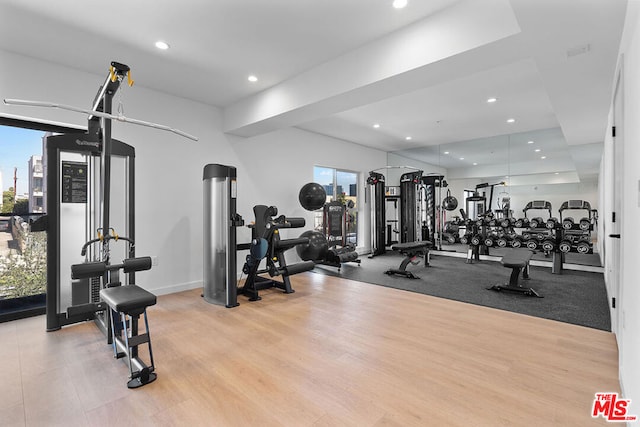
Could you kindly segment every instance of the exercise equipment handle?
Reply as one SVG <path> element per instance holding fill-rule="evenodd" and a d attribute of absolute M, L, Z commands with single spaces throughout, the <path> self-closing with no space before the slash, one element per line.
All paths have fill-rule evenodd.
<path fill-rule="evenodd" d="M 135 245 L 134 241 L 127 237 L 115 235 L 108 234 L 103 236 L 87 241 L 83 246 L 81 250 L 81 256 L 85 256 L 87 248 L 92 244 L 103 241 L 114 240 L 118 241 L 119 240 L 127 241 L 130 245 L 129 252 L 130 250 L 130 255 Z"/>
<path fill-rule="evenodd" d="M 286 217 L 283 215 L 275 219 L 273 226 L 275 228 L 301 228 L 305 226 L 306 222 L 305 218 L 301 217 Z"/>

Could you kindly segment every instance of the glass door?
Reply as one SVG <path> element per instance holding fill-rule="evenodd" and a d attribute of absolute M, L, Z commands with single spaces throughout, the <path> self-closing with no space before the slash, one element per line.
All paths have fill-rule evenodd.
<path fill-rule="evenodd" d="M 2 191 L 2 199 L 0 203 L 0 322 L 30 315 L 44 313 L 46 281 L 46 233 L 42 221 L 37 221 L 44 215 L 44 190 L 43 185 L 44 171 L 42 161 L 43 138 L 46 132 L 9 126 L 0 126 L 0 183 Z"/>

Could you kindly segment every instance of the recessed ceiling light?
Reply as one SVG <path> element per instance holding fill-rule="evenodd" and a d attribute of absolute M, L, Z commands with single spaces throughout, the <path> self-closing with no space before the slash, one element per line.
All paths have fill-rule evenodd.
<path fill-rule="evenodd" d="M 449 151 L 445 151 L 444 154 L 447 155 L 449 154 Z"/>
<path fill-rule="evenodd" d="M 392 4 L 394 8 L 399 9 L 401 9 L 407 6 L 408 1 L 406 0 L 394 0 Z"/>
<path fill-rule="evenodd" d="M 407 136 L 406 138 L 405 136 L 405 140 L 409 141 L 413 139 L 412 138 L 411 136 Z"/>
<path fill-rule="evenodd" d="M 510 119 L 507 119 L 507 123 L 514 123 L 515 121 L 516 120 L 512 118 L 508 118 Z"/>
<path fill-rule="evenodd" d="M 489 98 L 488 98 L 486 102 L 489 103 L 495 103 L 497 100 L 497 98 L 493 97 Z"/>
<path fill-rule="evenodd" d="M 559 175 L 559 172 L 555 172 L 555 175 Z"/>
<path fill-rule="evenodd" d="M 509 175 L 506 175 L 505 178 L 509 178 Z"/>
<path fill-rule="evenodd" d="M 464 160 L 464 157 L 461 157 L 458 159 L 463 160 Z"/>
<path fill-rule="evenodd" d="M 249 82 L 257 82 L 258 80 L 258 78 L 254 75 L 249 75 L 247 79 L 248 79 Z"/>
<path fill-rule="evenodd" d="M 531 140 L 526 143 L 530 144 L 533 144 L 535 142 Z"/>
<path fill-rule="evenodd" d="M 167 50 L 169 47 L 168 43 L 167 43 L 163 41 L 157 41 L 155 44 L 155 46 L 159 49 L 163 50 Z"/>
<path fill-rule="evenodd" d="M 479 164 L 476 162 L 473 163 L 474 167 L 475 166 Z"/>
<path fill-rule="evenodd" d="M 540 150 L 542 149 L 536 149 L 533 151 L 538 152 L 542 151 Z"/>
<path fill-rule="evenodd" d="M 546 159 L 546 156 L 542 156 L 539 158 L 543 159 Z"/>
<path fill-rule="evenodd" d="M 373 128 L 380 128 L 380 124 L 377 123 L 373 125 Z"/>

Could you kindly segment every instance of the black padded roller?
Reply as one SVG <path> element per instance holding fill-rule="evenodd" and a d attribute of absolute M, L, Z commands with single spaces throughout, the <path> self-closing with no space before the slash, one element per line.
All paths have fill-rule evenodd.
<path fill-rule="evenodd" d="M 312 261 L 305 261 L 291 265 L 289 265 L 285 267 L 286 273 L 286 275 L 292 275 L 311 270 L 315 267 L 315 263 Z"/>
<path fill-rule="evenodd" d="M 71 275 L 72 279 L 81 279 L 86 278 L 97 277 L 102 276 L 105 272 L 107 268 L 105 262 L 86 262 L 88 263 L 76 264 L 71 266 Z"/>
<path fill-rule="evenodd" d="M 152 266 L 152 261 L 151 257 L 147 256 L 143 257 L 130 258 L 123 260 L 123 272 L 128 273 L 139 271 L 150 270 Z"/>
<path fill-rule="evenodd" d="M 288 239 L 276 241 L 274 243 L 276 249 L 289 249 L 300 244 L 308 244 L 309 242 L 309 238 L 307 237 L 303 237 L 299 238 Z"/>
<path fill-rule="evenodd" d="M 305 226 L 306 224 L 305 218 L 301 217 L 288 217 L 287 216 L 286 221 L 288 224 L 288 228 L 301 228 Z"/>

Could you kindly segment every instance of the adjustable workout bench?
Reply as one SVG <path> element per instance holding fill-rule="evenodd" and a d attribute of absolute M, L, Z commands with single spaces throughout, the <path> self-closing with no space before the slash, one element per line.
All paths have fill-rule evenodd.
<path fill-rule="evenodd" d="M 529 263 L 533 254 L 532 250 L 524 249 L 512 249 L 504 255 L 501 261 L 502 265 L 507 268 L 512 268 L 509 284 L 505 285 L 494 285 L 488 288 L 490 290 L 501 291 L 503 290 L 522 293 L 528 296 L 533 296 L 543 298 L 532 288 L 525 288 L 518 283 L 521 270 L 523 273 L 523 279 L 529 279 Z"/>
<path fill-rule="evenodd" d="M 118 281 L 107 284 L 105 288 L 100 290 L 100 297 L 110 308 L 111 335 L 114 354 L 114 358 L 126 358 L 125 362 L 129 368 L 130 376 L 127 384 L 128 388 L 137 388 L 154 381 L 157 377 L 154 365 L 146 308 L 156 304 L 156 296 L 142 288 L 133 284 L 121 285 Z M 104 262 L 88 262 L 71 266 L 73 279 L 99 277 L 108 272 L 116 272 L 115 278 L 119 269 L 123 269 L 124 273 L 130 273 L 151 269 L 152 261 L 150 257 L 126 258 L 121 265 L 109 265 Z M 150 361 L 150 367 L 141 361 L 138 355 L 138 346 L 147 342 Z M 145 328 L 146 333 L 138 334 L 138 321 L 141 314 L 144 314 Z"/>
<path fill-rule="evenodd" d="M 417 279 L 419 277 L 406 270 L 407 265 L 411 263 L 415 265 L 420 261 L 415 259 L 423 254 L 425 267 L 429 266 L 429 248 L 432 247 L 432 242 L 428 241 L 417 241 L 413 242 L 406 242 L 392 245 L 392 249 L 396 250 L 405 255 L 405 257 L 398 269 L 390 269 L 384 272 L 389 275 L 397 274 L 404 276 L 407 278 Z"/>

